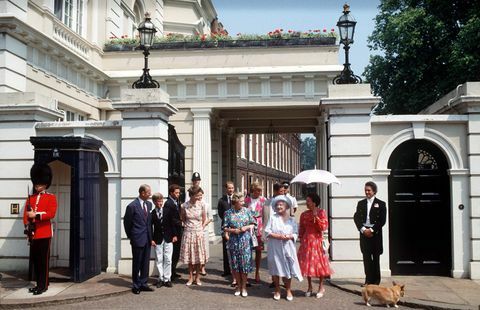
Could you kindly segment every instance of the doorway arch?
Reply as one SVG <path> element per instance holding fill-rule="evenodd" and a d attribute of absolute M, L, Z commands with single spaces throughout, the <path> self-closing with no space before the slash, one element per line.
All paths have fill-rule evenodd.
<path fill-rule="evenodd" d="M 422 274 L 429 275 L 449 275 L 452 266 L 451 231 L 450 181 L 448 173 L 449 165 L 445 155 L 440 148 L 430 141 L 422 139 L 412 139 L 399 144 L 392 153 L 388 162 L 390 173 L 388 184 L 389 194 L 389 228 L 390 266 L 392 275 Z"/>

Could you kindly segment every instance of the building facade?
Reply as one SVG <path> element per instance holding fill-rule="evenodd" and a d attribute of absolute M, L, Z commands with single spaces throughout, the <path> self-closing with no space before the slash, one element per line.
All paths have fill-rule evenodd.
<path fill-rule="evenodd" d="M 369 85 L 332 85 L 332 80 L 343 68 L 338 63 L 339 46 L 330 40 L 312 45 L 248 46 L 226 46 L 152 49 L 149 60 L 150 74 L 161 84 L 159 89 L 135 90 L 130 87 L 141 74 L 144 61 L 143 54 L 131 48 L 113 52 L 103 48 L 108 39 L 135 36 L 134 26 L 149 11 L 160 33 L 208 33 L 216 13 L 211 1 L 157 0 L 102 1 L 96 0 L 4 0 L 1 6 L 0 29 L 0 265 L 2 270 L 27 270 L 28 253 L 21 217 L 29 183 L 29 170 L 34 162 L 50 163 L 55 177 L 50 191 L 57 195 L 60 207 L 55 221 L 51 265 L 70 268 L 73 281 L 82 281 L 102 271 L 129 274 L 131 269 L 131 247 L 122 228 L 122 218 L 127 204 L 137 196 L 138 185 L 147 183 L 164 194 L 172 177 L 189 179 L 194 170 L 200 172 L 206 201 L 214 206 L 223 191 L 223 182 L 232 179 L 241 189 L 241 162 L 249 166 L 245 179 L 261 180 L 261 158 L 291 176 L 300 168 L 295 164 L 298 133 L 314 133 L 317 138 L 317 167 L 330 170 L 340 178 L 342 185 L 318 186 L 330 219 L 331 257 L 336 277 L 363 275 L 357 232 L 352 219 L 356 201 L 363 197 L 363 182 L 373 179 L 379 184 L 379 196 L 389 203 L 389 221 L 385 228 L 385 253 L 382 257 L 382 273 L 387 274 L 427 273 L 480 279 L 479 138 L 479 119 L 480 93 L 478 83 L 466 83 L 420 115 L 396 116 L 371 116 L 371 109 L 379 100 L 370 93 Z M 399 231 L 412 222 L 402 210 L 402 204 L 411 207 L 419 221 L 415 229 L 426 227 L 418 244 L 412 246 Z M 283 135 L 283 147 L 253 148 L 249 145 L 269 132 L 270 124 Z M 430 224 L 438 221 L 445 227 L 444 242 L 434 244 Z M 429 243 L 440 249 L 432 258 L 420 250 L 421 245 Z M 265 152 L 242 156 L 242 145 Z M 260 173 L 250 174 L 250 164 L 260 167 Z M 218 222 L 211 229 L 212 234 L 218 234 Z M 402 154 L 409 154 L 410 161 L 402 160 Z M 419 184 L 419 190 L 407 184 Z M 176 152 L 171 152 L 173 139 Z M 437 184 L 431 188 L 421 186 Z"/>
<path fill-rule="evenodd" d="M 259 182 L 263 187 L 263 195 L 269 198 L 273 193 L 273 184 L 291 180 L 294 176 L 300 172 L 301 139 L 299 134 L 278 134 L 273 132 L 265 134 L 242 134 L 237 137 L 237 163 L 236 170 L 237 190 L 241 192 L 248 192 L 249 186 L 253 182 Z M 299 195 L 298 186 L 292 184 L 289 192 L 293 195 Z"/>

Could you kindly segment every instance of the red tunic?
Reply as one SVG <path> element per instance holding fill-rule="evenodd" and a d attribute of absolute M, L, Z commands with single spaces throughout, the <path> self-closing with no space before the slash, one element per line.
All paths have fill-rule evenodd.
<path fill-rule="evenodd" d="M 40 194 L 35 194 L 30 196 L 30 205 L 32 209 L 37 212 L 37 216 L 34 220 L 35 224 L 35 230 L 34 239 L 51 238 L 52 236 L 52 228 L 51 224 L 50 219 L 54 218 L 56 213 L 57 207 L 57 201 L 55 195 L 48 193 L 41 194 L 37 205 L 37 196 Z M 26 225 L 28 221 L 27 214 L 27 202 L 26 202 L 24 210 L 23 221 Z"/>
<path fill-rule="evenodd" d="M 325 277 L 330 275 L 333 273 L 330 267 L 328 256 L 324 251 L 322 247 L 323 231 L 328 228 L 328 221 L 324 211 L 325 210 L 319 209 L 317 217 L 314 217 L 312 211 L 308 210 L 302 213 L 300 217 L 299 236 L 301 243 L 298 252 L 298 257 L 302 275 L 305 277 Z"/>

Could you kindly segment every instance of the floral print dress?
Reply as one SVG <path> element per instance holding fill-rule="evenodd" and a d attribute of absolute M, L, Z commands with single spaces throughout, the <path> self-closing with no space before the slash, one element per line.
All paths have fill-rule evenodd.
<path fill-rule="evenodd" d="M 300 246 L 298 252 L 298 257 L 302 274 L 304 277 L 325 277 L 330 275 L 333 273 L 330 267 L 329 259 L 322 246 L 323 233 L 328 227 L 328 221 L 324 210 L 319 209 L 316 217 L 313 215 L 313 211 L 309 210 L 302 213 L 300 217 L 300 226 L 299 230 Z"/>
<path fill-rule="evenodd" d="M 246 231 L 237 235 L 233 233 L 229 233 L 229 239 L 227 242 L 227 249 L 229 252 L 229 258 L 230 268 L 235 271 L 241 273 L 248 273 L 253 270 L 252 261 L 252 239 L 250 231 Z M 232 208 L 226 211 L 224 217 L 224 223 L 223 228 L 240 228 L 247 225 L 256 224 L 251 212 L 246 208 L 242 207 L 239 211 Z"/>
<path fill-rule="evenodd" d="M 185 264 L 205 264 L 208 259 L 208 255 L 206 251 L 203 227 L 202 228 L 203 220 L 203 214 L 205 211 L 205 207 L 204 202 L 199 201 L 195 204 L 190 204 L 190 202 L 186 202 L 181 206 L 185 215 L 185 226 L 182 238 L 180 253 L 180 260 Z"/>

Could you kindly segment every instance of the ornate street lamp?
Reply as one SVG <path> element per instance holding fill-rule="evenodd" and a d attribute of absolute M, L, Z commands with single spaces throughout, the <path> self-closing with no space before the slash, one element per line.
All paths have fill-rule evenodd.
<path fill-rule="evenodd" d="M 343 5 L 343 15 L 339 19 L 337 23 L 337 27 L 339 28 L 340 39 L 340 43 L 344 45 L 345 55 L 345 59 L 344 68 L 340 74 L 334 78 L 333 83 L 336 84 L 354 84 L 361 83 L 362 79 L 358 76 L 354 74 L 350 67 L 349 58 L 349 54 L 350 44 L 353 44 L 353 40 L 356 23 L 355 19 L 350 15 L 350 8 L 348 4 Z"/>
<path fill-rule="evenodd" d="M 273 126 L 272 120 L 269 126 L 265 135 L 266 142 L 269 143 L 277 143 L 279 139 L 279 138 L 278 134 Z"/>
<path fill-rule="evenodd" d="M 132 84 L 132 88 L 159 88 L 160 86 L 158 82 L 152 79 L 149 73 L 148 64 L 149 49 L 152 46 L 156 31 L 155 25 L 151 21 L 150 14 L 146 12 L 145 16 L 145 20 L 138 25 L 138 29 L 140 38 L 140 44 L 139 48 L 143 49 L 144 59 L 144 64 L 143 73 L 141 77 L 136 81 Z"/>

